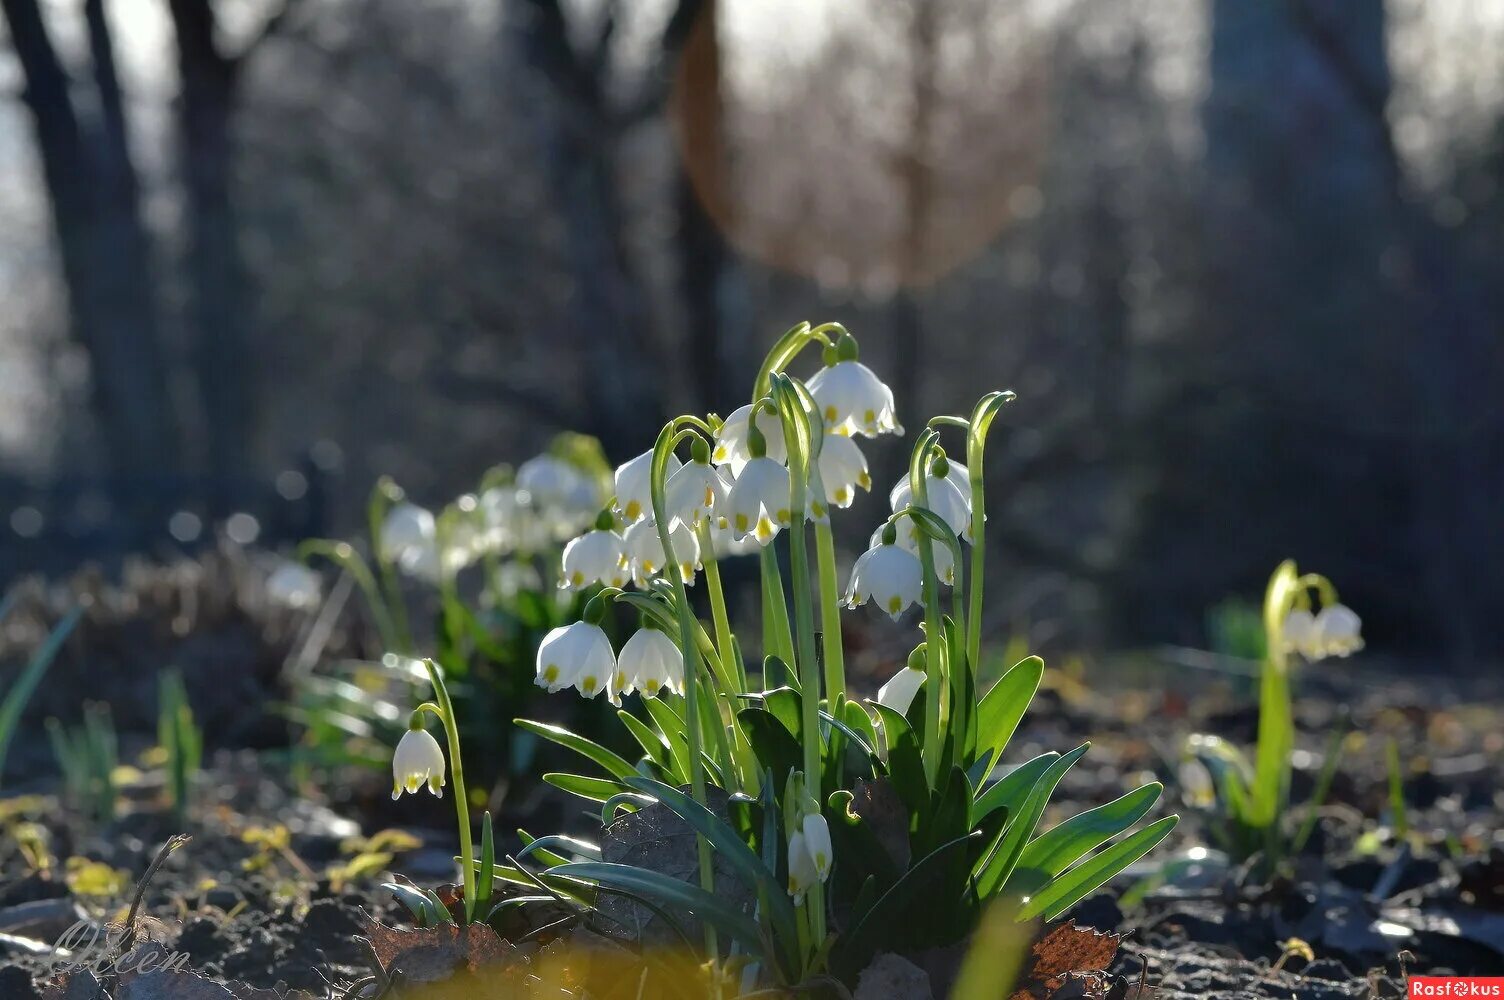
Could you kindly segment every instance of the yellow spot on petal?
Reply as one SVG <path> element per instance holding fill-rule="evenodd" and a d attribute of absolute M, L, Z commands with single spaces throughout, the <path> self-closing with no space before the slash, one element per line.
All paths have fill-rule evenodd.
<path fill-rule="evenodd" d="M 870 475 L 864 470 L 858 477 L 857 483 L 863 490 L 870 490 L 872 481 Z"/>
<path fill-rule="evenodd" d="M 626 685 L 626 676 L 624 671 L 618 671 L 615 680 L 615 687 L 619 690 L 624 689 Z"/>
<path fill-rule="evenodd" d="M 545 681 L 550 684 L 554 683 L 558 679 L 560 671 L 556 665 L 551 664 L 546 666 L 543 675 Z"/>
<path fill-rule="evenodd" d="M 717 446 L 712 453 L 712 460 L 717 463 L 721 463 L 725 462 L 728 456 L 728 450 L 723 446 Z"/>
<path fill-rule="evenodd" d="M 894 595 L 888 600 L 888 606 L 890 613 L 897 614 L 901 609 L 903 605 L 900 596 Z"/>
<path fill-rule="evenodd" d="M 619 576 L 613 576 L 611 579 L 611 586 L 619 588 L 622 587 L 625 581 L 623 577 Z"/>
<path fill-rule="evenodd" d="M 735 516 L 736 531 L 744 533 L 748 530 L 748 519 L 746 515 L 738 512 Z"/>
<path fill-rule="evenodd" d="M 833 423 L 837 421 L 838 415 L 836 408 L 831 405 L 827 405 L 824 411 L 824 416 L 826 420 Z"/>
<path fill-rule="evenodd" d="M 587 676 L 582 682 L 582 689 L 587 694 L 593 693 L 597 686 L 597 682 L 596 678 Z"/>
<path fill-rule="evenodd" d="M 585 580 L 583 573 L 577 569 L 571 576 L 571 582 L 572 586 L 579 587 L 583 585 Z"/>
<path fill-rule="evenodd" d="M 846 502 L 849 495 L 849 491 L 846 487 L 842 486 L 836 489 L 834 495 L 834 499 L 838 504 Z"/>
<path fill-rule="evenodd" d="M 815 500 L 811 506 L 813 516 L 817 519 L 825 517 L 826 511 L 824 505 Z"/>
<path fill-rule="evenodd" d="M 409 793 L 416 793 L 421 783 L 421 777 L 415 774 L 409 774 L 406 778 L 406 788 Z"/>
<path fill-rule="evenodd" d="M 642 512 L 642 508 L 640 502 L 634 499 L 629 501 L 624 511 L 624 515 L 627 520 L 632 521 L 636 521 Z"/>
<path fill-rule="evenodd" d="M 875 424 L 876 420 L 876 416 L 875 411 L 871 409 L 867 409 L 864 413 L 864 423 L 869 426 Z"/>
<path fill-rule="evenodd" d="M 788 526 L 791 522 L 791 514 L 789 510 L 785 508 L 780 508 L 776 513 L 776 518 L 779 524 L 783 526 Z"/>
<path fill-rule="evenodd" d="M 642 560 L 642 568 L 644 575 L 651 574 L 654 570 L 654 563 L 650 560 Z"/>
<path fill-rule="evenodd" d="M 711 487 L 707 486 L 704 493 L 703 505 L 707 508 L 712 507 L 714 500 L 714 494 Z"/>
<path fill-rule="evenodd" d="M 771 538 L 775 533 L 774 527 L 771 521 L 765 515 L 760 517 L 756 529 L 756 536 L 761 541 L 765 541 Z"/>

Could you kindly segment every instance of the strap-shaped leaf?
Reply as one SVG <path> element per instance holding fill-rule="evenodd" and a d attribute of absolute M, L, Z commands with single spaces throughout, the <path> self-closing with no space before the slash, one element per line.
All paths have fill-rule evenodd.
<path fill-rule="evenodd" d="M 645 897 L 660 904 L 682 908 L 700 918 L 739 943 L 745 948 L 767 960 L 765 944 L 757 923 L 751 918 L 713 894 L 699 887 L 664 874 L 628 865 L 595 861 L 567 863 L 548 870 L 545 874 L 589 880 L 603 890 Z"/>
<path fill-rule="evenodd" d="M 922 759 L 922 752 L 918 735 L 903 716 L 886 706 L 873 702 L 871 706 L 878 713 L 884 731 L 887 751 L 887 768 L 888 774 L 911 816 L 911 823 L 917 819 L 922 823 L 930 808 L 930 790 Z"/>
<path fill-rule="evenodd" d="M 627 779 L 633 788 L 652 796 L 682 819 L 709 842 L 721 858 L 725 861 L 764 899 L 778 936 L 784 940 L 793 940 L 797 933 L 795 911 L 777 877 L 776 870 L 770 869 L 742 839 L 730 825 L 681 790 L 644 777 Z"/>
<path fill-rule="evenodd" d="M 488 903 L 494 886 L 495 855 L 493 826 L 490 811 L 483 812 L 481 847 L 481 854 L 478 871 L 478 877 L 475 884 L 475 898 L 472 910 L 477 912 Z"/>
<path fill-rule="evenodd" d="M 916 905 L 926 893 L 932 892 L 934 880 L 946 864 L 951 853 L 961 849 L 974 835 L 968 834 L 939 847 L 914 865 L 868 909 L 863 912 L 849 932 L 838 938 L 832 957 L 837 972 L 844 977 L 854 977 L 886 943 L 912 938 L 916 925 Z M 958 902 L 953 898 L 940 900 L 942 906 L 954 907 Z"/>
<path fill-rule="evenodd" d="M 627 789 L 621 782 L 611 779 L 604 779 L 567 773 L 550 772 L 543 775 L 544 781 L 560 789 L 597 803 L 603 803 L 616 794 Z"/>
<path fill-rule="evenodd" d="M 1076 862 L 1124 832 L 1145 815 L 1159 799 L 1163 789 L 1160 783 L 1152 781 L 1113 801 L 1073 816 L 1033 840 L 1027 845 L 1005 887 L 1008 893 L 1020 896 L 1031 896 Z"/>
<path fill-rule="evenodd" d="M 1052 762 L 1033 787 L 1022 807 L 1008 824 L 998 845 L 981 865 L 976 878 L 978 899 L 985 902 L 1005 885 L 1033 833 L 1056 786 L 1062 777 L 1089 748 L 1090 743 L 1085 743 L 1074 750 Z"/>
<path fill-rule="evenodd" d="M 519 727 L 574 751 L 596 763 L 614 777 L 621 779 L 637 773 L 634 766 L 614 752 L 592 741 L 556 725 L 518 718 L 515 723 Z"/>
<path fill-rule="evenodd" d="M 1178 822 L 1178 815 L 1171 815 L 1157 821 L 1071 869 L 1030 898 L 1020 911 L 1020 920 L 1042 915 L 1047 920 L 1053 920 L 1129 866 L 1144 856 L 1164 839 Z"/>
<path fill-rule="evenodd" d="M 682 778 L 683 783 L 689 783 L 690 768 L 689 764 L 690 756 L 686 734 L 687 730 L 683 717 L 676 713 L 663 697 L 642 699 L 644 704 L 658 729 L 668 743 L 676 779 Z"/>
<path fill-rule="evenodd" d="M 1030 656 L 1018 662 L 1004 674 L 980 700 L 977 711 L 976 748 L 978 758 L 995 761 L 1006 747 L 1036 693 L 1043 675 L 1044 663 L 1038 656 Z"/>
<path fill-rule="evenodd" d="M 643 749 L 648 758 L 664 770 L 671 771 L 669 746 L 656 731 L 625 709 L 619 709 L 617 716 Z M 687 776 L 674 775 L 676 781 L 682 777 L 687 781 Z"/>
<path fill-rule="evenodd" d="M 997 809 L 1006 808 L 1010 814 L 1016 814 L 1039 779 L 1060 755 L 1054 751 L 1048 751 L 1015 768 L 1001 779 L 985 789 L 975 800 L 971 815 L 971 823 L 974 828 Z"/>
<path fill-rule="evenodd" d="M 519 860 L 536 853 L 538 859 L 549 866 L 566 863 L 572 860 L 557 852 L 563 850 L 588 860 L 599 860 L 601 856 L 599 846 L 565 835 L 550 835 L 539 838 L 532 837 L 526 831 L 518 829 L 518 837 L 524 847 L 514 856 Z"/>

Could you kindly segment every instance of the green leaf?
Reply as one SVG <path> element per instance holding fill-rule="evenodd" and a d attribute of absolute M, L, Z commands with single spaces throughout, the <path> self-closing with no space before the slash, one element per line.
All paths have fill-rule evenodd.
<path fill-rule="evenodd" d="M 3 777 L 5 760 L 22 712 L 82 614 L 82 608 L 75 608 L 62 619 L 36 651 L 0 705 L 0 777 Z"/>
<path fill-rule="evenodd" d="M 1073 868 L 1031 897 L 1019 913 L 1020 920 L 1042 915 L 1047 920 L 1053 920 L 1129 866 L 1144 856 L 1164 839 L 1178 822 L 1178 814 L 1163 818 Z"/>
<path fill-rule="evenodd" d="M 1090 743 L 1085 743 L 1069 753 L 1053 761 L 1031 790 L 1023 806 L 1009 823 L 998 844 L 982 864 L 977 874 L 977 892 L 979 900 L 985 902 L 1006 884 L 1037 825 L 1057 784 L 1066 772 L 1089 749 Z"/>
<path fill-rule="evenodd" d="M 649 759 L 666 771 L 672 771 L 670 753 L 668 745 L 656 731 L 625 709 L 620 709 L 617 713 L 618 717 L 642 748 Z M 688 775 L 674 775 L 675 780 L 683 779 L 687 781 Z"/>
<path fill-rule="evenodd" d="M 903 716 L 888 707 L 872 702 L 871 706 L 875 709 L 881 720 L 887 744 L 887 772 L 911 816 L 911 824 L 923 821 L 930 808 L 930 790 L 923 763 L 919 737 Z"/>
<path fill-rule="evenodd" d="M 642 698 L 643 704 L 659 730 L 668 744 L 673 765 L 670 769 L 676 779 L 688 784 L 691 771 L 689 748 L 686 735 L 687 729 L 685 722 L 663 698 Z"/>
<path fill-rule="evenodd" d="M 802 720 L 801 715 L 801 694 L 791 687 L 785 686 L 766 692 L 760 700 L 767 711 L 780 721 L 797 742 L 800 738 Z"/>
<path fill-rule="evenodd" d="M 543 774 L 543 781 L 568 792 L 598 803 L 603 803 L 612 796 L 627 789 L 621 782 L 611 779 L 604 779 L 567 773 L 555 773 Z"/>
<path fill-rule="evenodd" d="M 947 864 L 950 854 L 962 848 L 974 835 L 968 834 L 938 848 L 911 867 L 904 876 L 858 917 L 851 930 L 837 939 L 831 958 L 838 974 L 846 979 L 853 979 L 879 950 L 886 948 L 910 950 L 931 942 L 923 938 L 924 927 L 916 925 L 912 914 L 919 900 L 933 889 L 934 880 Z M 944 906 L 959 906 L 958 900 L 946 899 Z"/>
<path fill-rule="evenodd" d="M 977 712 L 977 750 L 979 758 L 994 761 L 1002 754 L 1037 691 L 1043 675 L 1044 663 L 1038 656 L 1030 656 L 1020 661 L 1007 671 L 980 700 Z"/>
<path fill-rule="evenodd" d="M 757 707 L 748 707 L 738 711 L 738 718 L 757 758 L 766 770 L 770 770 L 780 784 L 792 770 L 799 769 L 802 763 L 802 749 L 784 725 L 768 711 Z"/>
<path fill-rule="evenodd" d="M 1048 751 L 1015 768 L 1001 779 L 988 787 L 974 800 L 971 816 L 971 825 L 975 827 L 994 811 L 1005 807 L 1012 815 L 1016 813 L 1037 781 L 1060 755 L 1053 751 Z"/>
<path fill-rule="evenodd" d="M 494 836 L 491 815 L 488 810 L 483 812 L 480 865 L 475 886 L 475 904 L 473 908 L 478 912 L 478 908 L 484 905 L 489 901 L 493 888 L 495 861 Z"/>
<path fill-rule="evenodd" d="M 1073 816 L 1036 838 L 1027 845 L 1005 887 L 1008 893 L 1020 896 L 1032 896 L 1067 868 L 1128 829 L 1148 812 L 1161 796 L 1163 785 L 1152 781 L 1113 801 Z"/>
<path fill-rule="evenodd" d="M 598 764 L 614 777 L 621 779 L 637 773 L 635 767 L 617 754 L 606 748 L 557 725 L 516 718 L 515 724 L 520 728 L 572 750 Z"/>
<path fill-rule="evenodd" d="M 748 916 L 702 888 L 661 873 L 621 864 L 593 861 L 567 863 L 550 869 L 545 874 L 590 880 L 604 890 L 641 895 L 665 905 L 676 906 L 690 912 L 736 941 L 752 953 L 768 959 L 758 924 Z"/>

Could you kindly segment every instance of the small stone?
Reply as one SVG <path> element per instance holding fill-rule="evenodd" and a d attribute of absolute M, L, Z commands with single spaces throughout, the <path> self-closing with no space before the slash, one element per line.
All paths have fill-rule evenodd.
<path fill-rule="evenodd" d="M 853 1000 L 934 1000 L 929 975 L 913 963 L 898 955 L 891 953 L 881 953 L 860 974 Z"/>

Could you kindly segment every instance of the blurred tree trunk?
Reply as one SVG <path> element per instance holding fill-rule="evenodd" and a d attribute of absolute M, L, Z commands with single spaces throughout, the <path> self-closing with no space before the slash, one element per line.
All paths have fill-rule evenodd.
<path fill-rule="evenodd" d="M 128 150 L 121 96 L 101 0 L 88 0 L 84 7 L 102 122 L 98 135 L 85 127 L 74 108 L 68 76 L 58 57 L 36 0 L 0 0 L 25 80 L 24 100 L 30 110 L 49 200 L 67 294 L 71 334 L 90 356 L 92 405 L 109 463 L 124 486 L 147 475 L 174 471 L 178 459 L 177 438 L 149 261 L 149 241 L 139 217 L 136 174 Z"/>
<path fill-rule="evenodd" d="M 599 437 L 613 459 L 636 452 L 667 413 L 647 335 L 647 302 L 626 246 L 624 219 L 617 188 L 616 155 L 622 122 L 608 101 L 609 47 L 614 25 L 614 7 L 608 9 L 593 45 L 577 52 L 560 0 L 528 0 L 524 5 L 524 44 L 527 60 L 550 85 L 558 104 L 557 114 L 546 116 L 544 145 L 548 172 L 562 220 L 574 284 L 572 333 L 583 365 L 582 380 L 590 432 Z"/>
<path fill-rule="evenodd" d="M 676 247 L 679 264 L 679 281 L 686 317 L 695 406 L 702 411 L 727 410 L 740 395 L 727 381 L 729 328 L 734 312 L 725 300 L 735 296 L 736 268 L 723 228 L 734 224 L 723 122 L 725 113 L 717 0 L 680 0 L 664 37 L 665 64 L 676 74 L 674 116 L 680 132 L 680 162 L 675 184 L 679 226 Z"/>
<path fill-rule="evenodd" d="M 245 472 L 250 461 L 249 446 L 255 418 L 254 358 L 250 348 L 252 321 L 245 266 L 239 246 L 236 210 L 231 190 L 234 149 L 232 127 L 240 59 L 223 54 L 216 39 L 216 19 L 210 0 L 168 0 L 175 32 L 181 89 L 177 106 L 181 173 L 186 186 L 189 230 L 188 270 L 190 275 L 192 354 L 205 430 L 205 466 L 215 493 L 208 499 L 215 513 L 225 513 L 233 499 L 225 493 L 225 482 Z"/>

